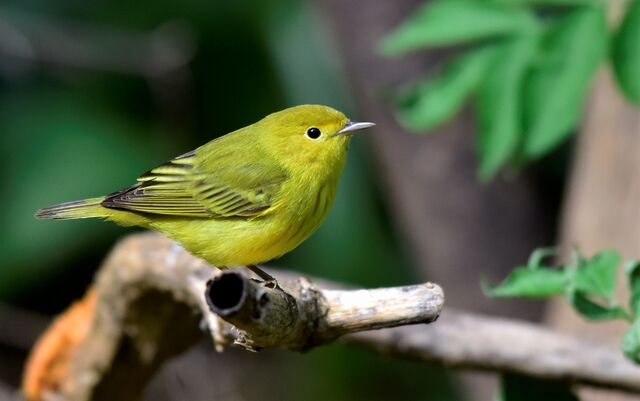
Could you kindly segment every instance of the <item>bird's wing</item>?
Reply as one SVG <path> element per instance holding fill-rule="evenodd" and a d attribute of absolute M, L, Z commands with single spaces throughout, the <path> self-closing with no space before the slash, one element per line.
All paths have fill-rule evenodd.
<path fill-rule="evenodd" d="M 140 177 L 137 184 L 106 197 L 101 205 L 108 207 L 161 215 L 212 218 L 238 217 L 251 218 L 266 214 L 274 205 L 275 197 L 287 176 L 285 171 L 276 164 L 267 162 L 263 157 L 250 157 L 251 160 L 242 160 L 237 152 L 225 152 L 210 153 L 205 163 L 199 163 L 195 152 L 189 152 L 151 170 Z"/>

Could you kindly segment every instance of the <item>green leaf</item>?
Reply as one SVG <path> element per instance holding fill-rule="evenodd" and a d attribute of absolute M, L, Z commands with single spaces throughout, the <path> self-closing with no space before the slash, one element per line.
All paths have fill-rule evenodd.
<path fill-rule="evenodd" d="M 611 298 L 616 282 L 616 274 L 620 261 L 620 257 L 618 253 L 613 251 L 601 252 L 589 259 L 583 260 L 582 259 L 575 274 L 575 282 L 576 290 L 581 291 L 587 294 L 599 296 L 608 300 Z"/>
<path fill-rule="evenodd" d="M 588 320 L 599 320 L 622 319 L 631 320 L 629 315 L 625 309 L 616 304 L 612 297 L 616 282 L 616 273 L 621 259 L 617 252 L 609 251 L 599 253 L 589 259 L 579 258 L 573 267 L 566 267 L 570 284 L 567 288 L 566 298 L 576 311 Z"/>
<path fill-rule="evenodd" d="M 542 400 L 565 401 L 578 401 L 579 399 L 571 390 L 566 382 L 536 379 L 524 376 L 512 374 L 507 374 L 502 376 L 497 401 L 538 401 Z"/>
<path fill-rule="evenodd" d="M 568 300 L 571 304 L 581 315 L 589 320 L 595 320 L 629 319 L 627 312 L 619 306 L 615 305 L 603 305 L 590 299 L 583 293 L 576 290 L 568 291 Z"/>
<path fill-rule="evenodd" d="M 621 348 L 625 356 L 632 361 L 640 365 L 640 320 L 636 318 L 632 324 L 626 332 L 621 342 Z"/>
<path fill-rule="evenodd" d="M 637 106 L 640 106 L 640 0 L 631 0 L 628 6 L 626 14 L 619 28 L 612 41 L 612 52 L 611 56 L 614 70 L 617 81 L 622 91 L 629 100 Z"/>
<path fill-rule="evenodd" d="M 638 317 L 640 310 L 640 261 L 631 261 L 626 263 L 625 268 L 625 273 L 627 277 L 631 294 L 630 301 L 630 307 L 636 318 Z"/>
<path fill-rule="evenodd" d="M 544 267 L 542 263 L 544 259 L 551 256 L 555 256 L 557 251 L 555 247 L 550 247 L 546 248 L 539 248 L 534 251 L 530 256 L 527 265 L 530 268 L 539 268 Z"/>
<path fill-rule="evenodd" d="M 511 158 L 515 151 L 521 131 L 520 119 L 521 111 L 521 98 L 520 93 L 525 72 L 531 61 L 535 51 L 537 36 L 532 34 L 518 36 L 511 39 L 502 44 L 480 87 L 477 99 L 478 129 L 478 147 L 480 159 L 479 175 L 481 179 L 488 180 Z"/>
<path fill-rule="evenodd" d="M 560 7 L 585 6 L 593 6 L 599 4 L 599 0 L 491 0 L 492 2 L 500 4 L 507 4 L 513 6 L 520 6 L 529 7 L 533 6 L 540 7 Z"/>
<path fill-rule="evenodd" d="M 604 9 L 600 7 L 580 7 L 560 18 L 556 23 L 551 25 L 542 42 L 541 51 L 537 57 L 539 61 L 527 77 L 524 88 L 523 118 L 524 122 L 525 138 L 523 146 L 523 156 L 530 159 L 543 155 L 566 139 L 575 127 L 582 113 L 585 98 L 590 81 L 605 53 L 607 38 Z"/>
<path fill-rule="evenodd" d="M 492 288 L 483 283 L 483 291 L 487 296 L 494 297 L 518 297 L 541 298 L 546 298 L 557 295 L 563 294 L 568 283 L 565 272 L 561 270 L 543 268 L 537 269 L 533 269 L 529 267 L 518 267 L 512 271 L 502 283 Z"/>
<path fill-rule="evenodd" d="M 413 130 L 428 130 L 452 118 L 463 105 L 465 100 L 479 85 L 495 53 L 495 47 L 483 47 L 464 54 L 446 65 L 441 74 L 435 77 L 431 77 L 417 84 L 400 95 L 397 103 L 396 114 L 399 121 L 403 126 Z"/>
<path fill-rule="evenodd" d="M 382 41 L 380 47 L 382 53 L 388 56 L 396 55 L 420 48 L 426 48 L 455 45 L 503 36 L 528 29 L 535 25 L 536 20 L 528 10 L 509 6 L 471 0 L 436 0 L 421 7 Z"/>

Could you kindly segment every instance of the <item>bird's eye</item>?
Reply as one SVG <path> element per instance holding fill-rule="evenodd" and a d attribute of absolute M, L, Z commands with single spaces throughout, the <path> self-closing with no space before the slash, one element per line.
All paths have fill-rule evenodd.
<path fill-rule="evenodd" d="M 306 135 L 310 138 L 312 139 L 316 139 L 320 137 L 321 136 L 321 132 L 318 128 L 314 127 L 311 127 L 306 131 Z"/>

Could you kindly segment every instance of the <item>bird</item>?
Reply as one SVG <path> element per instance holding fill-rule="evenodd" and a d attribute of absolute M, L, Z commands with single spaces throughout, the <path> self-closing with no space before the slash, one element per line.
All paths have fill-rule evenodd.
<path fill-rule="evenodd" d="M 142 174 L 133 185 L 104 196 L 62 203 L 38 210 L 35 218 L 61 220 L 91 218 L 100 218 L 125 226 L 138 226 L 160 232 L 181 244 L 186 250 L 221 269 L 246 266 L 267 283 L 277 286 L 277 280 L 259 268 L 259 264 L 275 259 L 293 250 L 319 228 L 333 204 L 340 176 L 344 167 L 351 137 L 357 131 L 374 126 L 373 122 L 355 122 L 348 119 L 343 113 L 328 106 L 307 104 L 291 107 L 271 114 L 252 124 L 212 140 L 192 151 L 180 155 Z"/>

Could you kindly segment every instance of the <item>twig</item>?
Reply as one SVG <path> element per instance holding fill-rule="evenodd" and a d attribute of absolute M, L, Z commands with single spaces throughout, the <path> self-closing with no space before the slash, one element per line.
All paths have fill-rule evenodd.
<path fill-rule="evenodd" d="M 124 401 L 137 399 L 145 383 L 165 360 L 193 345 L 203 336 L 197 325 L 200 319 L 221 345 L 235 343 L 250 349 L 277 346 L 300 350 L 327 342 L 343 334 L 365 329 L 431 321 L 437 317 L 442 304 L 442 291 L 435 285 L 400 287 L 400 296 L 394 289 L 352 290 L 337 289 L 337 285 L 317 280 L 310 281 L 282 271 L 270 271 L 278 280 L 283 290 L 269 288 L 234 270 L 218 276 L 207 286 L 212 274 L 212 267 L 187 253 L 174 243 L 156 234 L 133 235 L 119 244 L 102 267 L 94 287 L 97 298 L 92 314 L 93 320 L 83 340 L 70 353 L 61 375 L 47 387 L 38 391 L 59 394 L 66 400 L 115 399 Z M 624 359 L 620 352 L 578 339 L 549 331 L 534 325 L 501 319 L 468 315 L 447 311 L 441 320 L 432 326 L 416 325 L 345 335 L 342 341 L 364 345 L 379 351 L 455 366 L 514 372 L 545 378 L 560 378 L 582 383 L 640 392 L 640 369 Z M 210 313 L 210 305 L 220 314 Z"/>
<path fill-rule="evenodd" d="M 90 72 L 123 73 L 144 78 L 154 96 L 163 118 L 181 130 L 188 131 L 191 111 L 193 78 L 189 66 L 196 52 L 196 41 L 189 25 L 177 20 L 171 20 L 152 30 L 139 31 L 63 18 L 38 16 L 0 6 L 0 77 L 5 76 L 11 80 L 30 72 L 37 67 L 42 67 L 51 72 L 86 71 Z"/>
<path fill-rule="evenodd" d="M 184 68 L 192 59 L 194 52 L 193 36 L 186 26 L 176 23 L 168 23 L 151 32 L 138 32 L 93 24 L 82 23 L 78 21 L 42 17 L 14 12 L 2 7 L 0 13 L 0 53 L 3 57 L 2 63 L 10 61 L 26 63 L 41 63 L 50 65 L 140 75 L 153 79 L 164 78 Z"/>

